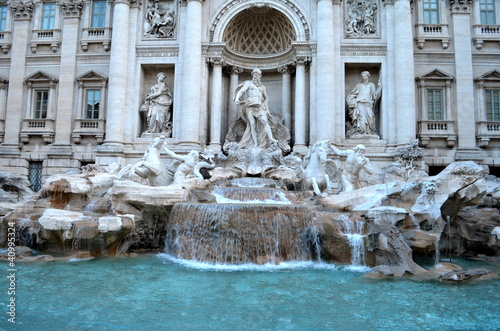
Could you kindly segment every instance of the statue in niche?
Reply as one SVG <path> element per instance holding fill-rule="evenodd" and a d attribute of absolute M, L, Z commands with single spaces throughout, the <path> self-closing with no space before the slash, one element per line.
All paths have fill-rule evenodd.
<path fill-rule="evenodd" d="M 370 73 L 364 70 L 361 74 L 363 81 L 355 86 L 355 87 L 349 94 L 346 99 L 349 115 L 351 118 L 351 127 L 347 133 L 350 136 L 357 134 L 376 134 L 376 127 L 374 109 L 375 102 L 381 97 L 381 84 L 380 78 L 376 87 L 374 83 L 369 81 Z"/>
<path fill-rule="evenodd" d="M 345 21 L 345 30 L 348 37 L 360 37 L 376 34 L 376 22 L 377 6 L 376 1 L 372 0 L 362 1 L 348 0 L 346 8 Z"/>
<path fill-rule="evenodd" d="M 171 114 L 171 107 L 173 99 L 169 89 L 165 81 L 166 76 L 163 72 L 157 73 L 157 82 L 151 86 L 150 92 L 146 97 L 145 103 L 141 107 L 141 111 L 147 113 L 147 133 L 160 133 L 170 138 L 172 129 Z"/>
<path fill-rule="evenodd" d="M 341 178 L 342 178 L 343 192 L 350 192 L 355 190 L 361 188 L 359 180 L 359 173 L 363 170 L 371 176 L 374 172 L 374 171 L 368 158 L 364 154 L 366 150 L 366 146 L 359 144 L 352 150 L 348 149 L 343 151 L 339 149 L 332 145 L 330 145 L 331 150 L 336 154 L 342 156 L 347 156 L 342 173 Z"/>
<path fill-rule="evenodd" d="M 282 123 L 282 118 L 278 115 L 272 115 L 269 110 L 268 105 L 268 97 L 265 86 L 261 83 L 262 71 L 255 68 L 252 72 L 252 80 L 245 81 L 236 88 L 234 100 L 237 105 L 241 105 L 241 111 L 238 120 L 231 126 L 227 135 L 225 145 L 234 142 L 238 143 L 239 147 L 246 149 L 256 147 L 266 149 L 276 143 L 284 153 L 290 150 L 288 143 L 290 136 L 288 129 Z"/>
<path fill-rule="evenodd" d="M 154 36 L 160 38 L 173 37 L 174 33 L 175 23 L 175 19 L 174 15 L 176 12 L 171 9 L 164 9 L 162 5 L 158 1 L 154 1 L 154 3 L 149 3 L 144 23 L 144 34 L 147 36 Z"/>

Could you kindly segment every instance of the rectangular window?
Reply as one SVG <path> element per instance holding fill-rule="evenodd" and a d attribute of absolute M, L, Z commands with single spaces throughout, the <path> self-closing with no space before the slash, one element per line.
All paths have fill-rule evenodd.
<path fill-rule="evenodd" d="M 43 6 L 42 18 L 42 22 L 41 29 L 44 30 L 49 30 L 54 29 L 55 20 L 56 14 L 56 3 L 44 3 Z"/>
<path fill-rule="evenodd" d="M 48 105 L 49 95 L 49 91 L 45 90 L 36 90 L 35 93 L 34 107 L 33 118 L 36 119 L 43 119 L 47 118 Z"/>
<path fill-rule="evenodd" d="M 442 89 L 427 89 L 427 106 L 428 120 L 438 121 L 444 120 L 444 116 L 443 109 L 444 111 L 443 102 L 443 96 L 444 94 Z"/>
<path fill-rule="evenodd" d="M 101 95 L 101 90 L 97 90 L 89 89 L 87 90 L 86 91 L 86 104 L 85 119 L 99 119 L 99 111 Z"/>
<path fill-rule="evenodd" d="M 105 27 L 106 9 L 107 4 L 106 1 L 93 1 L 92 6 L 92 10 L 91 27 L 94 28 L 100 28 Z"/>
<path fill-rule="evenodd" d="M 7 6 L 0 6 L 0 31 L 6 31 L 7 25 L 6 27 L 7 21 Z"/>
<path fill-rule="evenodd" d="M 495 0 L 480 0 L 479 5 L 480 3 L 480 20 L 482 25 L 496 25 L 495 8 Z"/>
<path fill-rule="evenodd" d="M 423 0 L 423 15 L 424 23 L 427 24 L 439 24 L 439 7 L 438 0 Z"/>
<path fill-rule="evenodd" d="M 487 121 L 500 121 L 500 90 L 485 90 L 486 108 Z"/>
<path fill-rule="evenodd" d="M 32 191 L 37 192 L 41 189 L 42 184 L 42 180 L 43 162 L 41 161 L 32 161 L 30 162 L 29 163 L 29 173 L 28 175 L 29 179 L 30 187 Z"/>

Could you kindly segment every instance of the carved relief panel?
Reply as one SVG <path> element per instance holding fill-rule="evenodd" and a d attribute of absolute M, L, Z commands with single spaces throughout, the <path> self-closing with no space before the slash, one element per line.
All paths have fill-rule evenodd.
<path fill-rule="evenodd" d="M 346 0 L 344 3 L 344 34 L 346 38 L 380 38 L 379 9 L 379 5 L 377 0 Z"/>
<path fill-rule="evenodd" d="M 143 17 L 143 35 L 145 39 L 156 38 L 174 38 L 176 29 L 177 17 L 178 12 L 176 2 L 172 0 L 163 1 L 153 0 L 147 0 L 146 5 L 144 8 Z"/>

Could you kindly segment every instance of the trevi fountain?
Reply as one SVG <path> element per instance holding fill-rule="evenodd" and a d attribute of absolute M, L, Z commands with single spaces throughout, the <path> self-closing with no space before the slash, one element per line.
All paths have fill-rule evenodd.
<path fill-rule="evenodd" d="M 37 195 L 31 192 L 22 178 L 5 173 L 1 174 L 2 223 L 3 293 L 13 282 L 7 270 L 15 270 L 15 301 L 2 305 L 1 328 L 24 330 L 114 330 L 131 328 L 135 330 L 167 329 L 172 330 L 364 330 L 499 329 L 499 320 L 500 182 L 493 176 L 484 176 L 482 167 L 471 161 L 455 162 L 433 177 L 421 170 L 421 160 L 426 151 L 415 140 L 396 150 L 393 164 L 379 168 L 371 163 L 363 139 L 373 134 L 373 105 L 382 92 L 382 85 L 369 82 L 369 71 L 362 72 L 363 80 L 348 96 L 346 102 L 351 119 L 349 131 L 360 142 L 351 149 L 342 149 L 327 140 L 317 141 L 301 153 L 290 149 L 290 134 L 279 115 L 272 115 L 259 69 L 254 69 L 251 78 L 238 86 L 233 97 L 241 115 L 229 128 L 221 152 L 205 149 L 176 154 L 165 140 L 171 129 L 169 109 L 172 99 L 161 73 L 141 109 L 147 119 L 149 143 L 141 159 L 125 166 L 84 166 L 79 172 L 51 175 Z"/>

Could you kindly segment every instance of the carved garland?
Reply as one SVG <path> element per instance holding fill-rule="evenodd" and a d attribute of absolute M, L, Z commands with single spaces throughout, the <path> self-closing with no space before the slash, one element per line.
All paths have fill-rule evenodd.
<path fill-rule="evenodd" d="M 210 28 L 210 32 L 209 36 L 210 38 L 210 42 L 213 42 L 214 34 L 217 27 L 222 17 L 233 7 L 241 3 L 249 1 L 250 0 L 233 0 L 222 8 L 219 12 L 215 19 Z M 296 5 L 289 0 L 276 0 L 279 2 L 289 7 L 292 11 L 296 13 L 303 25 L 307 42 L 310 38 L 310 29 L 304 14 L 300 10 Z"/>

